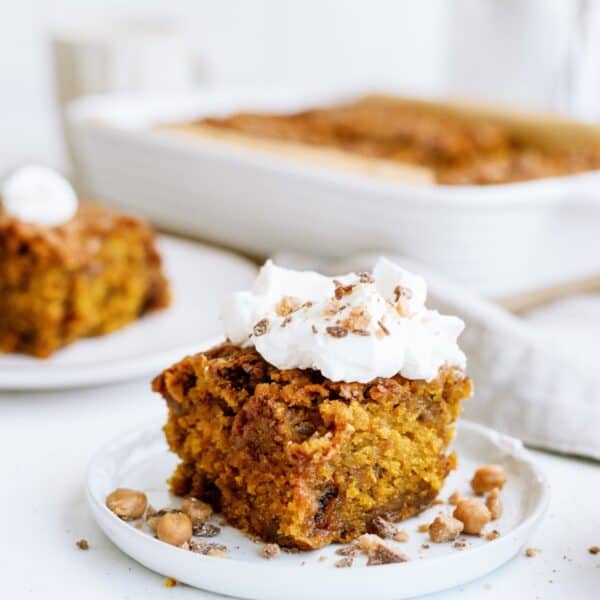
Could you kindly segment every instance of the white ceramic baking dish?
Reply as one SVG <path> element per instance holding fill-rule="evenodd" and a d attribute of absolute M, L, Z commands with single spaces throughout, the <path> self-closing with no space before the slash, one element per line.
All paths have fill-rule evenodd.
<path fill-rule="evenodd" d="M 70 107 L 70 121 L 77 151 L 77 173 L 85 190 L 99 198 L 145 215 L 161 227 L 221 244 L 261 257 L 285 250 L 337 258 L 364 251 L 392 250 L 418 259 L 490 296 L 504 296 L 600 271 L 600 171 L 520 183 L 483 186 L 453 186 L 399 182 L 354 171 L 196 137 L 156 128 L 157 124 L 248 109 L 284 111 L 348 99 L 348 93 L 326 94 L 228 89 L 203 91 L 182 97 L 145 98 L 108 96 L 84 99 Z M 553 118 L 454 105 L 478 117 L 496 118 L 547 137 L 587 136 L 599 142 L 598 129 Z"/>

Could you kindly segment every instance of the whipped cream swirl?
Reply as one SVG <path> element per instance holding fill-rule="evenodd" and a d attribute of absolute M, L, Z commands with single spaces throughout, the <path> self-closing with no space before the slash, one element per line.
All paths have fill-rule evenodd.
<path fill-rule="evenodd" d="M 366 383 L 378 377 L 390 377 L 399 373 L 406 378 L 429 380 L 437 378 L 440 367 L 448 365 L 465 369 L 466 359 L 456 341 L 465 325 L 458 317 L 442 315 L 425 307 L 427 290 L 424 279 L 405 270 L 384 258 L 379 258 L 372 274 L 356 273 L 330 278 L 314 272 L 301 272 L 281 268 L 269 261 L 262 267 L 252 290 L 234 293 L 223 307 L 222 315 L 226 335 L 233 343 L 245 347 L 253 345 L 265 360 L 280 369 L 305 368 L 316 369 L 333 381 L 359 382 Z"/>
<path fill-rule="evenodd" d="M 76 193 L 68 181 L 54 170 L 41 166 L 32 165 L 21 168 L 10 175 L 3 184 L 1 189 L 0 202 L 4 214 L 24 222 L 50 227 L 62 225 L 75 216 L 78 208 L 78 201 Z"/>

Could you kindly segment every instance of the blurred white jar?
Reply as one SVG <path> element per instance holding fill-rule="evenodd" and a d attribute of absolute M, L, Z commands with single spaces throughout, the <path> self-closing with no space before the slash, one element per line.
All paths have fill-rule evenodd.
<path fill-rule="evenodd" d="M 72 150 L 69 133 L 63 111 L 71 101 L 82 96 L 119 92 L 123 93 L 184 91 L 192 87 L 197 80 L 198 71 L 184 36 L 177 25 L 167 20 L 153 19 L 138 20 L 79 26 L 57 31 L 52 36 L 52 44 L 55 90 L 64 133 L 76 180 L 77 178 L 77 162 Z"/>

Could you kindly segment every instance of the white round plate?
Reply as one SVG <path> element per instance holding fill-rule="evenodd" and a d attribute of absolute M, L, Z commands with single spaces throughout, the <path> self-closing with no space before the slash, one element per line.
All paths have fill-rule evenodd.
<path fill-rule="evenodd" d="M 502 533 L 495 541 L 466 536 L 467 547 L 461 551 L 450 544 L 430 544 L 430 548 L 421 548 L 422 544 L 429 541 L 425 534 L 417 532 L 418 524 L 428 522 L 441 510 L 450 510 L 447 506 L 436 506 L 401 525 L 411 535 L 408 543 L 392 543 L 412 559 L 406 563 L 367 567 L 363 558 L 357 558 L 351 568 L 334 568 L 336 544 L 317 551 L 292 554 L 284 553 L 269 561 L 258 554 L 261 547 L 232 527 L 223 527 L 220 535 L 210 540 L 226 544 L 230 552 L 229 558 L 208 557 L 158 541 L 148 531 L 140 530 L 118 518 L 105 507 L 105 496 L 118 487 L 129 487 L 145 491 L 154 507 L 176 506 L 178 500 L 168 495 L 165 482 L 177 463 L 177 457 L 168 451 L 159 423 L 149 428 L 141 428 L 121 436 L 100 450 L 90 464 L 87 482 L 88 500 L 93 516 L 109 538 L 124 552 L 148 568 L 187 584 L 210 591 L 236 597 L 265 600 L 324 599 L 362 600 L 375 597 L 379 600 L 408 598 L 449 588 L 477 578 L 495 569 L 520 551 L 545 511 L 549 500 L 548 483 L 532 462 L 520 442 L 478 425 L 463 421 L 459 425 L 455 447 L 459 456 L 459 469 L 451 474 L 440 497 L 444 499 L 455 489 L 468 494 L 470 477 L 477 466 L 490 462 L 503 464 L 509 479 L 503 490 L 504 515 L 491 525 Z"/>
<path fill-rule="evenodd" d="M 220 334 L 219 310 L 222 300 L 230 292 L 248 287 L 256 275 L 256 267 L 248 261 L 231 253 L 188 241 L 161 235 L 159 246 L 172 289 L 173 301 L 169 308 L 148 315 L 120 330 L 105 336 L 78 340 L 45 360 L 16 354 L 0 354 L 0 390 L 30 389 L 50 389 L 102 384 L 152 375 L 174 362 L 206 345 L 206 338 Z"/>

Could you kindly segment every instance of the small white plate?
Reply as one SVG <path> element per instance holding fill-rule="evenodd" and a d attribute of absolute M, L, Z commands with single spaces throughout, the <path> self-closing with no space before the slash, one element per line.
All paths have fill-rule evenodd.
<path fill-rule="evenodd" d="M 16 354 L 0 354 L 0 390 L 61 388 L 110 383 L 154 374 L 186 355 L 206 346 L 206 338 L 220 334 L 219 312 L 221 301 L 230 292 L 248 287 L 256 275 L 256 267 L 247 260 L 222 250 L 167 236 L 161 236 L 159 242 L 167 275 L 171 283 L 173 302 L 168 309 L 147 315 L 119 331 L 104 336 L 79 340 L 59 351 L 46 360 Z"/>
<path fill-rule="evenodd" d="M 421 548 L 429 540 L 425 534 L 417 532 L 418 523 L 430 522 L 439 510 L 449 510 L 449 506 L 435 506 L 418 517 L 405 521 L 401 526 L 411 535 L 408 543 L 392 543 L 412 559 L 407 563 L 365 567 L 363 558 L 356 558 L 353 568 L 334 568 L 336 544 L 318 551 L 293 554 L 284 553 L 269 561 L 258 555 L 261 547 L 232 527 L 224 527 L 219 535 L 211 540 L 227 545 L 231 556 L 225 559 L 200 555 L 159 542 L 149 533 L 122 521 L 105 507 L 105 497 L 118 486 L 144 490 L 155 508 L 175 505 L 178 500 L 168 496 L 165 482 L 179 460 L 169 452 L 158 424 L 148 428 L 139 428 L 116 439 L 99 451 L 90 464 L 87 482 L 88 500 L 93 516 L 109 538 L 123 551 L 146 567 L 184 583 L 213 592 L 244 598 L 267 600 L 293 599 L 360 600 L 374 596 L 379 600 L 408 598 L 449 588 L 477 578 L 495 569 L 520 551 L 547 508 L 549 497 L 549 487 L 543 476 L 531 461 L 520 442 L 464 420 L 459 425 L 455 447 L 459 456 L 459 470 L 451 474 L 440 497 L 444 500 L 454 489 L 468 494 L 470 477 L 477 466 L 492 462 L 504 465 L 509 479 L 503 490 L 504 515 L 488 527 L 500 530 L 501 536 L 493 541 L 467 536 L 467 547 L 460 551 L 451 544 L 430 544 L 430 548 Z"/>

